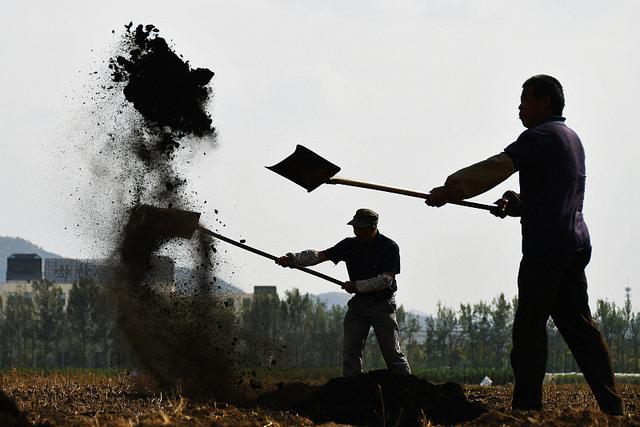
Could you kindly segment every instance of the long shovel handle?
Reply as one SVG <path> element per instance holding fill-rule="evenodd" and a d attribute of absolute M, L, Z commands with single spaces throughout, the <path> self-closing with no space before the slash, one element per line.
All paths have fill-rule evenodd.
<path fill-rule="evenodd" d="M 273 255 L 252 247 L 229 238 L 209 230 L 199 225 L 199 229 L 203 232 L 225 242 L 261 256 L 275 261 L 280 258 Z M 344 282 L 327 275 L 318 272 L 301 266 L 291 265 L 291 267 L 320 278 L 341 286 L 344 285 Z"/>
<path fill-rule="evenodd" d="M 370 189 L 404 195 L 417 198 L 426 199 L 429 195 L 428 193 L 424 193 L 382 185 L 359 181 L 340 178 L 331 178 L 325 183 L 330 184 L 335 184 L 351 186 Z M 496 207 L 495 205 L 488 205 L 474 202 L 464 201 L 458 201 L 456 202 L 449 202 L 449 203 L 462 206 L 486 210 L 490 210 Z"/>

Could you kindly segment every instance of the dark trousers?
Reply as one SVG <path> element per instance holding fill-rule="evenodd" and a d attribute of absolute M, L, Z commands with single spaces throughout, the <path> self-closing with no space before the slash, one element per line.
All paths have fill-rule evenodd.
<path fill-rule="evenodd" d="M 349 376 L 359 374 L 362 370 L 362 359 L 364 347 L 371 327 L 373 327 L 379 346 L 388 369 L 404 376 L 412 373 L 407 359 L 400 346 L 398 328 L 396 317 L 396 306 L 394 300 L 377 300 L 362 296 L 355 296 L 348 302 L 348 309 L 343 322 L 344 330 L 343 355 L 343 376 Z"/>
<path fill-rule="evenodd" d="M 523 257 L 518 276 L 518 304 L 513 326 L 513 349 L 511 353 L 511 362 L 515 378 L 512 405 L 514 409 L 542 409 L 542 385 L 547 363 L 547 340 L 546 329 L 547 319 L 551 316 L 560 333 L 566 342 L 591 389 L 602 411 L 613 414 L 621 414 L 623 410 L 623 403 L 616 390 L 613 371 L 607 346 L 595 324 L 588 305 L 587 282 L 584 270 L 590 259 L 591 248 L 560 256 Z"/>

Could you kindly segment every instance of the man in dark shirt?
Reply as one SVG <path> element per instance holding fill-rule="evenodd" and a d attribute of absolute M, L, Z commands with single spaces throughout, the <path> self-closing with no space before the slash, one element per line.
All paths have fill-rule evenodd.
<path fill-rule="evenodd" d="M 394 241 L 383 235 L 377 230 L 378 216 L 373 210 L 363 208 L 358 210 L 348 225 L 352 225 L 355 237 L 345 238 L 333 247 L 323 251 L 307 250 L 297 253 L 289 253 L 276 261 L 279 265 L 286 266 L 310 266 L 329 260 L 336 264 L 341 261 L 345 261 L 350 281 L 345 282 L 343 289 L 356 295 L 348 302 L 348 309 L 344 319 L 343 364 L 343 376 L 356 375 L 362 371 L 362 352 L 371 327 L 373 328 L 388 370 L 407 376 L 411 371 L 406 357 L 400 347 L 394 295 L 397 289 L 395 276 L 400 273 L 400 261 L 398 245 Z"/>
<path fill-rule="evenodd" d="M 575 132 L 565 125 L 562 115 L 564 100 L 562 86 L 554 77 L 539 74 L 523 83 L 519 116 L 526 130 L 500 154 L 461 170 L 448 177 L 444 186 L 432 189 L 426 203 L 432 207 L 476 196 L 494 187 L 514 173 L 519 172 L 520 194 L 510 191 L 505 193 L 493 213 L 497 216 L 520 216 L 522 228 L 522 258 L 518 278 L 518 305 L 514 320 L 511 362 L 515 378 L 512 405 L 514 409 L 535 410 L 542 408 L 542 384 L 546 368 L 547 352 L 546 324 L 550 315 L 567 343 L 603 411 L 615 415 L 623 414 L 623 403 L 617 392 L 608 349 L 591 315 L 588 300 L 585 270 L 591 255 L 589 232 L 583 218 L 583 203 L 585 188 L 585 156 L 582 144 Z"/>

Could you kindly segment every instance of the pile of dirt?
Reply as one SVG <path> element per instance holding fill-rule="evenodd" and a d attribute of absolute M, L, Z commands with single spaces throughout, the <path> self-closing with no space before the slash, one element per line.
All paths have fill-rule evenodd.
<path fill-rule="evenodd" d="M 5 392 L 0 391 L 0 425 L 10 427 L 16 427 L 29 426 L 31 425 L 23 414 L 19 410 L 14 401 L 4 393 Z"/>
<path fill-rule="evenodd" d="M 342 377 L 333 379 L 321 386 L 311 386 L 301 383 L 279 384 L 276 391 L 260 396 L 257 404 L 274 409 L 285 409 L 294 410 L 318 422 L 331 422 L 372 426 L 385 425 L 422 426 L 426 420 L 438 424 L 457 424 L 475 419 L 486 411 L 486 407 L 478 403 L 468 401 L 461 385 L 452 382 L 436 385 L 412 375 L 406 376 L 399 376 L 387 370 L 378 370 L 351 377 Z"/>

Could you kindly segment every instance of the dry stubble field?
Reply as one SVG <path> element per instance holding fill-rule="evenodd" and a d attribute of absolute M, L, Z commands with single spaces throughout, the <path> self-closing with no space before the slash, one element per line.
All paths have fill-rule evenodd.
<path fill-rule="evenodd" d="M 309 419 L 291 412 L 276 411 L 260 408 L 250 404 L 239 406 L 230 405 L 220 400 L 192 400 L 173 393 L 162 392 L 145 380 L 125 374 L 108 375 L 87 372 L 83 373 L 54 374 L 21 373 L 16 371 L 2 374 L 2 388 L 18 405 L 21 410 L 26 411 L 31 422 L 56 426 L 158 426 L 162 425 L 203 426 L 335 426 L 340 424 L 317 424 Z M 466 425 L 521 426 L 547 425 L 552 426 L 580 425 L 617 426 L 635 425 L 640 426 L 640 418 L 637 414 L 640 406 L 640 385 L 620 385 L 627 407 L 627 415 L 623 417 L 609 417 L 599 412 L 587 386 L 583 385 L 552 385 L 545 385 L 545 410 L 541 412 L 513 412 L 509 410 L 511 386 L 482 387 L 478 386 L 464 386 L 469 400 L 480 402 L 487 406 L 488 412 Z M 423 425 L 432 425 L 426 420 Z"/>

